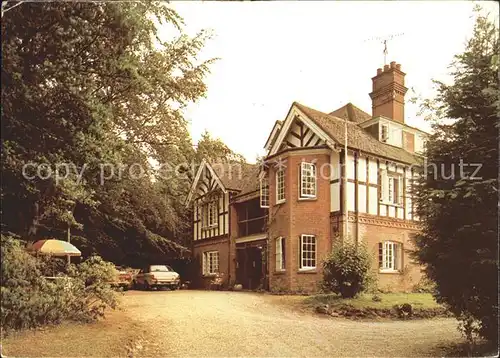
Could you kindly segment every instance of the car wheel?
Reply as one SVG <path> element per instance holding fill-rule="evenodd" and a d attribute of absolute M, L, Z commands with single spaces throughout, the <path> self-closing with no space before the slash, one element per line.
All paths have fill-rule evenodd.
<path fill-rule="evenodd" d="M 147 281 L 145 281 L 144 284 L 144 288 L 146 291 L 150 291 L 151 289 L 151 287 Z"/>

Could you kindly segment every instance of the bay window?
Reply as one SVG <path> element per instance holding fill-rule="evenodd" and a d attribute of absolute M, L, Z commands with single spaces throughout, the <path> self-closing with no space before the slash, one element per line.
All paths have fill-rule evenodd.
<path fill-rule="evenodd" d="M 300 238 L 300 259 L 299 266 L 300 270 L 307 270 L 316 268 L 316 237 L 313 235 L 309 235 L 303 234 Z"/>
<path fill-rule="evenodd" d="M 280 237 L 276 239 L 276 271 L 284 271 L 285 269 L 285 238 L 281 237 Z"/>
<path fill-rule="evenodd" d="M 263 208 L 269 208 L 269 185 L 267 176 L 265 176 L 260 179 L 260 207 Z"/>
<path fill-rule="evenodd" d="M 317 184 L 316 171 L 316 165 L 312 163 L 302 162 L 300 172 L 300 198 L 316 198 L 316 188 Z"/>
<path fill-rule="evenodd" d="M 276 203 L 281 203 L 285 201 L 285 173 L 284 169 L 279 169 L 276 173 Z"/>

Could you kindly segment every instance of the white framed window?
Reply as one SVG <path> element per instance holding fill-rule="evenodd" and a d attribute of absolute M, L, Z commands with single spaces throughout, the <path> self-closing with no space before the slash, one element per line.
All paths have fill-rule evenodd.
<path fill-rule="evenodd" d="M 389 173 L 384 169 L 381 176 L 381 201 L 389 204 L 398 205 L 403 205 L 403 175 L 396 173 Z"/>
<path fill-rule="evenodd" d="M 316 269 L 316 237 L 313 235 L 302 234 L 300 238 L 300 269 L 303 270 Z"/>
<path fill-rule="evenodd" d="M 300 198 L 315 198 L 316 196 L 317 177 L 316 174 L 316 165 L 313 163 L 301 162 L 300 179 Z"/>
<path fill-rule="evenodd" d="M 285 201 L 285 173 L 284 169 L 279 169 L 276 173 L 276 203 L 280 203 Z"/>
<path fill-rule="evenodd" d="M 217 201 L 213 201 L 206 203 L 203 207 L 203 227 L 211 227 L 217 225 Z"/>
<path fill-rule="evenodd" d="M 219 273 L 219 252 L 217 251 L 207 251 L 209 252 L 204 252 L 202 258 L 202 263 L 203 275 L 214 275 L 218 273 Z"/>
<path fill-rule="evenodd" d="M 260 179 L 260 207 L 265 208 L 269 208 L 269 199 L 270 201 L 269 194 L 269 184 L 267 176 L 265 176 Z"/>
<path fill-rule="evenodd" d="M 389 126 L 386 124 L 381 124 L 380 127 L 380 140 L 385 143 L 389 141 Z"/>
<path fill-rule="evenodd" d="M 400 271 L 402 267 L 402 244 L 397 242 L 389 241 L 379 242 L 379 267 L 380 271 Z"/>
<path fill-rule="evenodd" d="M 280 237 L 276 239 L 276 271 L 285 271 L 285 239 L 286 238 Z"/>
<path fill-rule="evenodd" d="M 208 208 L 208 217 L 209 221 L 208 224 L 209 226 L 213 226 L 217 224 L 217 201 L 213 201 L 209 203 Z"/>

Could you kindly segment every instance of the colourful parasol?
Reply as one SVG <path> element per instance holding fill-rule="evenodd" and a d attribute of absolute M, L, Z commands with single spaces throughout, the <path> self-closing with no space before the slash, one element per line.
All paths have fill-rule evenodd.
<path fill-rule="evenodd" d="M 81 256 L 81 251 L 75 247 L 75 246 L 68 242 L 54 239 L 48 239 L 46 240 L 40 240 L 34 243 L 30 248 L 30 250 L 45 254 L 56 256 Z"/>

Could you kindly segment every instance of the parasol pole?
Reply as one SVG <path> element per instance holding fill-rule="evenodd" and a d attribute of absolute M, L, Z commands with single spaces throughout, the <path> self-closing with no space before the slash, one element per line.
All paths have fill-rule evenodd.
<path fill-rule="evenodd" d="M 71 234 L 70 233 L 70 225 L 69 216 L 68 218 L 67 235 L 67 242 L 70 243 Z M 67 261 L 68 267 L 71 263 L 71 257 L 68 253 L 67 257 Z M 70 211 L 68 211 L 68 214 L 72 215 L 72 212 Z"/>

